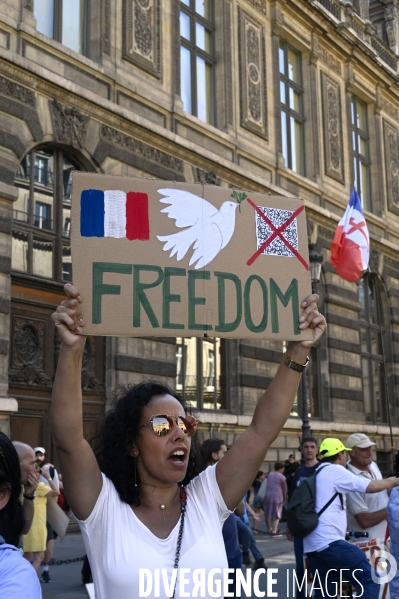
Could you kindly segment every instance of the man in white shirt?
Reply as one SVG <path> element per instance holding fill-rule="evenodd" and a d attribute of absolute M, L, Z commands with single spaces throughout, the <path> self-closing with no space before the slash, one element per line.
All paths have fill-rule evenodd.
<path fill-rule="evenodd" d="M 387 489 L 378 493 L 370 494 L 355 492 L 347 495 L 347 516 L 348 530 L 363 530 L 369 532 L 369 539 L 385 539 L 387 524 L 386 520 L 387 512 L 387 507 L 389 498 Z M 382 475 L 377 465 L 373 460 L 372 449 L 376 444 L 369 439 L 364 433 L 354 433 L 346 440 L 346 446 L 352 450 L 349 453 L 350 460 L 347 465 L 347 469 L 354 473 L 357 476 L 366 478 L 369 480 L 382 480 Z"/>
<path fill-rule="evenodd" d="M 356 546 L 345 541 L 347 525 L 345 492 L 373 493 L 399 486 L 399 479 L 393 477 L 383 480 L 374 480 L 354 475 L 345 468 L 347 459 L 346 454 L 347 449 L 339 439 L 327 438 L 321 444 L 319 453 L 322 458 L 322 463 L 317 470 L 315 510 L 318 514 L 334 496 L 334 499 L 319 517 L 318 526 L 304 538 L 304 551 L 308 557 L 311 570 L 314 578 L 313 589 L 315 599 L 342 596 L 342 581 L 347 581 L 357 588 L 358 593 L 364 599 L 378 599 L 380 586 L 372 580 L 371 567 L 362 551 Z"/>

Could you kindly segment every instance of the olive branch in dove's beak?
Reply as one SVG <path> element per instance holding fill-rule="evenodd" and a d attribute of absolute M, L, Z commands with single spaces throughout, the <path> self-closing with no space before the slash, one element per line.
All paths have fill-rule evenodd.
<path fill-rule="evenodd" d="M 232 198 L 236 200 L 239 205 L 239 211 L 241 214 L 241 204 L 247 197 L 248 196 L 244 193 L 246 192 L 241 192 L 233 191 L 233 192 L 231 195 Z"/>

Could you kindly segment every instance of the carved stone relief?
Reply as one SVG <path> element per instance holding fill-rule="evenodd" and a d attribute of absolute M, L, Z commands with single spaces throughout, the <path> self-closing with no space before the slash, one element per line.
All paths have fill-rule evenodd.
<path fill-rule="evenodd" d="M 100 138 L 122 148 L 127 151 L 133 152 L 140 155 L 149 160 L 167 168 L 180 173 L 184 173 L 184 166 L 183 161 L 168 154 L 121 132 L 105 125 L 102 125 L 100 129 Z"/>
<path fill-rule="evenodd" d="M 389 257 L 385 257 L 384 260 L 384 266 L 387 266 L 385 267 L 390 268 L 398 272 L 399 272 L 399 262 Z"/>
<path fill-rule="evenodd" d="M 205 184 L 217 185 L 218 187 L 221 183 L 221 179 L 212 171 L 206 171 L 199 168 L 194 168 L 194 170 L 195 178 L 198 183 Z"/>
<path fill-rule="evenodd" d="M 161 31 L 160 22 L 160 0 L 124 0 L 124 53 L 123 58 L 159 78 L 161 77 L 160 56 Z"/>
<path fill-rule="evenodd" d="M 13 316 L 13 345 L 11 355 L 11 371 L 9 375 L 10 382 L 15 382 L 28 384 L 49 385 L 51 382 L 43 370 L 43 347 L 46 324 L 44 320 L 28 320 L 21 316 Z"/>
<path fill-rule="evenodd" d="M 267 139 L 268 135 L 267 126 L 266 81 L 265 41 L 264 34 L 264 27 L 240 9 L 239 12 L 239 47 L 240 85 L 240 98 L 241 126 Z"/>
<path fill-rule="evenodd" d="M 394 213 L 399 214 L 399 158 L 398 135 L 398 130 L 384 120 L 385 163 L 386 173 L 387 189 L 388 209 Z"/>
<path fill-rule="evenodd" d="M 315 225 L 313 220 L 311 220 L 307 215 L 306 218 L 306 224 L 308 241 L 310 244 L 314 230 Z"/>
<path fill-rule="evenodd" d="M 10 80 L 0 76 L 0 93 L 7 96 L 19 101 L 25 104 L 34 108 L 36 107 L 36 96 L 32 91 L 25 87 L 21 85 L 17 84 Z"/>
<path fill-rule="evenodd" d="M 248 0 L 246 1 L 259 11 L 264 14 L 266 14 L 266 0 Z"/>
<path fill-rule="evenodd" d="M 333 54 L 329 52 L 323 47 L 319 46 L 318 51 L 318 57 L 328 66 L 335 72 L 339 75 L 342 75 L 342 70 L 341 63 Z"/>
<path fill-rule="evenodd" d="M 52 111 L 54 132 L 56 139 L 59 143 L 65 143 L 77 147 L 83 147 L 85 140 L 89 118 L 88 116 L 82 114 L 75 108 L 66 107 L 56 100 L 52 101 Z"/>
<path fill-rule="evenodd" d="M 321 226 L 318 226 L 318 237 L 322 238 L 330 242 L 333 240 L 334 236 L 334 231 L 331 230 Z"/>
<path fill-rule="evenodd" d="M 82 361 L 82 390 L 98 390 L 102 388 L 101 382 L 97 379 L 95 375 L 94 362 L 94 353 L 95 345 L 93 339 L 87 339 L 84 350 Z"/>
<path fill-rule="evenodd" d="M 389 46 L 392 50 L 396 52 L 397 48 L 398 39 L 397 32 L 398 24 L 397 20 L 398 12 L 396 6 L 393 4 L 387 4 L 384 9 L 384 15 L 387 38 Z"/>
<path fill-rule="evenodd" d="M 321 77 L 323 113 L 324 151 L 325 157 L 325 171 L 327 175 L 343 183 L 344 181 L 344 166 L 343 155 L 341 110 L 340 85 L 322 72 Z"/>
<path fill-rule="evenodd" d="M 102 42 L 103 52 L 108 55 L 110 55 L 110 0 L 104 0 L 103 11 L 103 37 Z"/>
<path fill-rule="evenodd" d="M 394 107 L 391 103 L 384 99 L 382 99 L 381 104 L 382 109 L 390 116 L 395 119 L 397 119 L 399 114 L 398 109 Z"/>
<path fill-rule="evenodd" d="M 378 273 L 380 272 L 380 262 L 381 254 L 380 250 L 379 250 L 375 248 L 371 248 L 370 252 L 369 263 L 369 268 L 371 272 Z"/>

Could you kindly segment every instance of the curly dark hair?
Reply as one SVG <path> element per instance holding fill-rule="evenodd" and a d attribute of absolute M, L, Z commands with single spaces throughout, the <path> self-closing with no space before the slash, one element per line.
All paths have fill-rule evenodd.
<path fill-rule="evenodd" d="M 0 510 L 0 534 L 8 544 L 14 545 L 18 544 L 19 538 L 25 525 L 25 520 L 22 503 L 18 500 L 21 492 L 21 475 L 19 458 L 14 446 L 9 439 L 4 433 L 0 432 L 0 491 L 10 491 L 10 496 L 8 501 L 4 508 Z"/>
<path fill-rule="evenodd" d="M 128 454 L 128 449 L 134 445 L 138 432 L 143 408 L 148 404 L 153 397 L 168 394 L 178 400 L 187 414 L 191 413 L 190 406 L 168 386 L 158 381 L 147 381 L 128 387 L 119 387 L 114 394 L 113 406 L 107 413 L 99 434 L 93 440 L 92 445 L 101 471 L 113 482 L 121 500 L 136 507 L 140 505 L 140 482 L 138 470 L 136 474 L 136 487 L 134 473 L 135 467 L 134 458 Z M 196 434 L 191 439 L 191 447 L 186 475 L 182 483 L 186 486 L 196 475 L 197 445 Z"/>

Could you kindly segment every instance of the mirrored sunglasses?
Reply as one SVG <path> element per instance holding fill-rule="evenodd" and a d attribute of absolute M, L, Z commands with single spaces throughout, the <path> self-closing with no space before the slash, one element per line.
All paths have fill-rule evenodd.
<path fill-rule="evenodd" d="M 174 423 L 181 429 L 186 437 L 191 437 L 196 433 L 197 423 L 193 417 L 188 415 L 184 417 L 180 416 L 176 418 L 168 415 L 153 415 L 147 423 L 143 424 L 139 428 L 149 425 L 155 434 L 160 437 L 166 436 L 172 431 Z"/>

